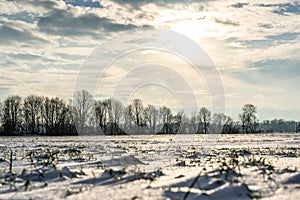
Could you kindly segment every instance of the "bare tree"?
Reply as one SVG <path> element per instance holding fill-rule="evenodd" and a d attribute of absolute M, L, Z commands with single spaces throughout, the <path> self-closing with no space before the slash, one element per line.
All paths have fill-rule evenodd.
<path fill-rule="evenodd" d="M 165 106 L 164 106 L 159 109 L 159 110 L 162 121 L 162 124 L 169 123 L 171 120 L 171 116 L 172 114 L 170 108 L 169 108 Z"/>
<path fill-rule="evenodd" d="M 124 108 L 121 102 L 117 100 L 111 99 L 107 99 L 102 101 L 97 101 L 95 104 L 95 112 L 97 125 L 100 126 L 101 130 L 106 134 L 120 134 L 121 131 L 120 126 L 121 121 L 124 114 Z"/>
<path fill-rule="evenodd" d="M 43 98 L 35 95 L 31 95 L 24 99 L 23 113 L 24 117 L 24 124 L 25 132 L 28 133 L 36 134 L 40 132 L 40 130 L 42 122 L 42 118 L 43 102 Z"/>
<path fill-rule="evenodd" d="M 242 111 L 243 111 L 239 116 L 241 120 L 242 124 L 243 133 L 254 133 L 257 131 L 258 125 L 258 120 L 256 114 L 257 107 L 252 104 L 245 104 L 244 106 L 243 104 Z"/>
<path fill-rule="evenodd" d="M 142 102 L 140 99 L 134 99 L 132 102 L 131 107 L 132 105 L 132 111 L 134 115 L 135 119 L 135 122 L 137 126 L 141 126 L 143 124 L 141 123 L 143 119 L 142 120 L 142 116 L 144 109 Z"/>
<path fill-rule="evenodd" d="M 3 126 L 3 106 L 1 101 L 0 103 L 0 134 L 4 134 L 1 132 L 3 132 L 3 128 L 2 130 Z"/>
<path fill-rule="evenodd" d="M 111 101 L 111 118 L 112 134 L 121 134 L 120 123 L 121 118 L 122 120 L 124 108 L 121 102 L 117 100 L 113 99 Z"/>
<path fill-rule="evenodd" d="M 96 101 L 95 104 L 95 111 L 96 123 L 101 129 L 105 134 L 106 129 L 105 131 L 106 121 L 106 113 L 105 109 L 106 109 L 105 105 L 100 101 Z"/>
<path fill-rule="evenodd" d="M 182 111 L 178 112 L 177 113 L 177 114 L 173 116 L 172 122 L 171 125 L 171 129 L 172 133 L 179 133 L 177 132 L 181 129 L 180 128 L 182 129 L 181 124 L 182 126 L 182 121 L 184 114 L 184 112 Z"/>
<path fill-rule="evenodd" d="M 213 118 L 212 123 L 210 129 L 211 127 L 212 132 L 217 133 L 230 133 L 232 132 L 233 124 L 233 119 L 229 116 L 226 115 L 222 113 L 215 113 L 213 116 Z"/>
<path fill-rule="evenodd" d="M 70 109 L 66 104 L 64 100 L 57 98 L 59 97 L 53 98 L 46 97 L 44 105 L 44 117 L 46 132 L 46 134 L 55 135 L 60 135 L 64 133 L 66 134 L 65 132 L 67 129 L 69 120 L 71 120 L 69 115 Z"/>
<path fill-rule="evenodd" d="M 112 104 L 111 99 L 107 99 L 103 101 L 102 102 L 104 110 L 103 120 L 105 125 L 104 126 L 105 134 L 111 134 L 112 132 L 112 126 L 108 127 L 108 124 L 112 122 L 113 121 L 112 116 L 113 118 L 112 113 Z"/>
<path fill-rule="evenodd" d="M 211 113 L 207 108 L 203 107 L 202 107 L 199 112 L 198 117 L 199 124 L 198 125 L 198 133 L 202 133 L 207 134 L 211 119 Z"/>
<path fill-rule="evenodd" d="M 64 130 L 63 134 L 67 133 L 73 135 L 77 134 L 76 128 L 75 125 L 73 112 L 72 108 L 71 103 L 70 103 L 66 105 L 64 115 L 65 113 L 64 120 Z M 71 99 L 70 102 L 72 102 Z"/>
<path fill-rule="evenodd" d="M 198 133 L 199 126 L 198 119 L 198 115 L 195 113 L 197 112 L 193 112 L 190 118 L 187 123 L 188 123 L 188 133 Z"/>
<path fill-rule="evenodd" d="M 245 104 L 242 108 L 242 112 L 239 116 L 241 121 L 234 121 L 231 117 L 221 113 L 215 114 L 211 117 L 211 112 L 206 108 L 201 108 L 198 113 L 194 112 L 190 117 L 184 115 L 183 112 L 173 113 L 170 108 L 163 106 L 158 109 L 152 105 L 148 105 L 144 108 L 141 99 L 134 99 L 128 106 L 124 107 L 118 100 L 110 99 L 94 102 L 92 101 L 92 97 L 87 91 L 83 90 L 76 93 L 73 103 L 67 104 L 63 99 L 57 98 L 42 97 L 34 95 L 27 96 L 22 103 L 21 96 L 9 96 L 4 102 L 0 102 L 0 132 L 8 134 L 18 134 L 22 133 L 31 134 L 45 134 L 56 135 L 75 134 L 77 131 L 93 133 L 96 122 L 99 125 L 105 134 L 110 134 L 115 135 L 127 133 L 176 133 L 180 131 L 180 133 L 234 133 L 281 132 L 299 132 L 300 128 L 300 122 L 292 121 L 287 121 L 283 119 L 264 120 L 261 124 L 256 116 L 257 108 L 252 104 Z M 146 126 L 143 130 L 140 126 Z M 75 121 L 77 125 L 75 128 Z"/>
<path fill-rule="evenodd" d="M 86 127 L 88 127 L 91 117 L 92 119 L 93 105 L 94 107 L 93 99 L 91 95 L 87 90 L 76 91 L 75 97 L 73 100 L 73 109 L 75 120 L 76 125 L 80 132 L 81 133 L 86 133 L 85 128 Z"/>
<path fill-rule="evenodd" d="M 164 106 L 159 109 L 160 115 L 160 119 L 161 117 L 163 127 L 161 132 L 166 134 L 171 132 L 171 126 L 172 118 L 173 116 L 171 111 L 169 107 Z"/>
<path fill-rule="evenodd" d="M 132 105 L 128 105 L 124 110 L 124 121 L 123 130 L 127 131 L 125 132 L 127 133 L 131 133 L 132 131 L 132 124 L 134 120 L 134 115 Z"/>
<path fill-rule="evenodd" d="M 158 111 L 155 107 L 155 106 L 149 104 L 145 109 L 144 113 L 144 117 L 145 121 L 149 124 L 149 132 L 151 133 L 155 133 L 156 131 L 156 126 L 158 119 Z"/>
<path fill-rule="evenodd" d="M 4 132 L 7 133 L 14 134 L 20 132 L 21 122 L 22 124 L 21 111 L 21 97 L 16 95 L 12 95 L 14 96 L 9 96 L 4 102 L 3 108 L 2 123 L 4 128 Z"/>
<path fill-rule="evenodd" d="M 232 118 L 233 117 L 231 117 L 227 115 L 225 115 L 224 118 L 224 123 L 222 131 L 222 133 L 228 134 L 229 133 L 233 133 L 234 131 L 234 122 Z"/>

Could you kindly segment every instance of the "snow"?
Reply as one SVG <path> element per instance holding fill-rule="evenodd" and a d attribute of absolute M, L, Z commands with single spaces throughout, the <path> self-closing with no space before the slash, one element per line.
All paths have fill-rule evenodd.
<path fill-rule="evenodd" d="M 300 175 L 299 171 L 300 165 L 300 134 L 278 134 L 208 135 L 170 135 L 144 136 L 115 136 L 71 137 L 0 137 L 0 170 L 1 174 L 0 199 L 250 199 L 254 198 L 271 199 L 299 199 Z M 11 150 L 13 153 L 12 172 L 9 171 Z"/>

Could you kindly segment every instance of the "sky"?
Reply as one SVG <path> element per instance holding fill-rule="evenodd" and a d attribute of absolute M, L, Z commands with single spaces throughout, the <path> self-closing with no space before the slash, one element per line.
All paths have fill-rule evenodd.
<path fill-rule="evenodd" d="M 135 30 L 148 29 L 162 29 L 181 34 L 202 48 L 218 73 L 224 92 L 225 112 L 236 119 L 244 103 L 254 103 L 258 108 L 259 119 L 283 118 L 287 120 L 300 120 L 300 92 L 299 88 L 300 74 L 300 1 L 271 0 L 265 1 L 208 0 L 204 1 L 194 0 L 160 0 L 156 1 L 140 0 L 127 1 L 123 0 L 63 0 L 10 0 L 6 1 L 0 0 L 0 100 L 4 100 L 7 96 L 15 94 L 26 96 L 31 94 L 57 96 L 67 99 L 71 98 L 83 69 L 93 66 L 92 74 L 99 78 L 91 81 L 97 82 L 93 94 L 97 97 L 109 97 L 113 94 L 129 99 L 138 97 L 148 99 L 148 103 L 161 104 L 175 107 L 184 104 L 191 104 L 188 96 L 181 95 L 189 88 L 194 92 L 198 106 L 214 107 L 214 97 L 215 93 L 205 70 L 200 75 L 196 73 L 190 63 L 173 53 L 155 50 L 137 50 L 120 57 L 123 51 L 148 44 L 154 38 L 138 39 Z M 112 59 L 114 60 L 99 79 L 100 73 L 99 67 L 106 59 L 107 63 Z M 134 64 L 140 66 L 131 68 Z M 121 40 L 115 38 L 126 38 Z"/>

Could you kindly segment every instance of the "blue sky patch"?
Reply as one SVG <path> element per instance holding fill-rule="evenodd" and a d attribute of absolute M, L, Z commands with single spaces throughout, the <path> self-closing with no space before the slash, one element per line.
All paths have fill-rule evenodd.
<path fill-rule="evenodd" d="M 66 4 L 71 4 L 69 5 L 84 7 L 99 8 L 103 8 L 100 3 L 99 1 L 95 0 L 66 0 L 66 2 L 65 0 Z"/>

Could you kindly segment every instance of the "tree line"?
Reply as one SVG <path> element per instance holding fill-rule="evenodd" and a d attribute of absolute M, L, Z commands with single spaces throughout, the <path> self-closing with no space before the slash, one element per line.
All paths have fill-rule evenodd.
<path fill-rule="evenodd" d="M 297 132 L 300 130 L 300 123 L 295 121 L 286 121 L 282 119 L 266 120 L 260 122 L 257 117 L 257 107 L 252 104 L 244 104 L 239 115 L 239 120 L 234 121 L 232 117 L 222 113 L 213 113 L 208 109 L 203 107 L 188 116 L 182 111 L 174 112 L 166 106 L 157 107 L 153 105 L 143 105 L 142 99 L 134 99 L 128 105 L 124 105 L 119 101 L 115 99 L 98 100 L 94 101 L 91 94 L 84 90 L 76 92 L 73 101 L 69 101 L 56 97 L 48 97 L 33 95 L 23 98 L 18 95 L 12 95 L 7 97 L 4 101 L 0 103 L 0 135 L 67 135 L 90 134 L 120 135 L 127 134 L 174 134 L 178 133 L 187 134 L 193 134 L 222 133 L 227 134 L 236 133 L 244 133 Z"/>

